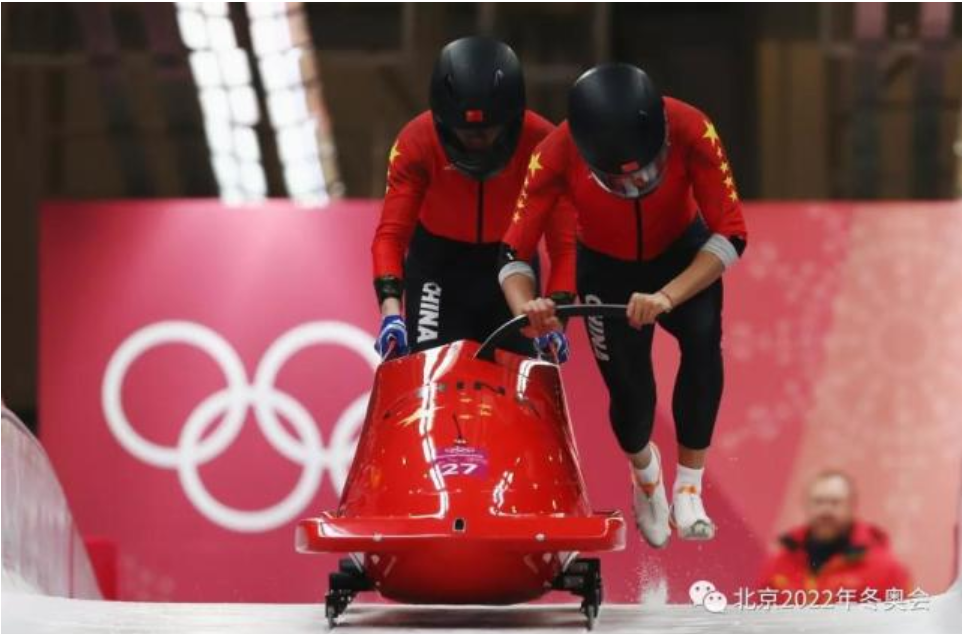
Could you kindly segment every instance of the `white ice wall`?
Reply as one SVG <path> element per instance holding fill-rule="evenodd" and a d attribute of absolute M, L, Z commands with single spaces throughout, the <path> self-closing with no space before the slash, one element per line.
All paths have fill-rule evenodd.
<path fill-rule="evenodd" d="M 15 415 L 4 407 L 2 413 L 2 547 L 3 591 L 16 590 L 63 597 L 100 598 L 100 592 L 87 553 L 72 518 L 68 504 L 47 455 L 39 442 Z"/>

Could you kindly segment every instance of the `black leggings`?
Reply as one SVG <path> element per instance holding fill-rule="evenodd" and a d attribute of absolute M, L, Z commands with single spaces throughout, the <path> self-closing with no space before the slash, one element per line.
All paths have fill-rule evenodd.
<path fill-rule="evenodd" d="M 499 326 L 513 317 L 498 282 L 498 263 L 499 243 L 476 244 L 450 240 L 430 233 L 419 224 L 412 239 L 405 264 L 405 319 L 411 351 L 417 352 L 463 339 L 481 342 Z M 533 356 L 534 350 L 531 340 L 517 333 L 498 346 L 524 356 Z M 537 272 L 537 261 L 532 265 Z"/>
<path fill-rule="evenodd" d="M 673 410 L 677 441 L 689 449 L 704 449 L 710 445 L 723 387 L 723 368 L 721 344 L 722 281 L 718 280 L 707 288 L 659 319 L 658 324 L 679 342 L 681 358 L 673 394 Z M 586 319 L 586 327 L 596 361 L 608 389 L 610 400 L 609 417 L 620 446 L 627 453 L 635 453 L 646 447 L 652 432 L 656 401 L 656 387 L 651 357 L 654 326 L 646 326 L 639 331 L 630 327 L 624 318 L 596 318 Z M 622 262 L 579 245 L 578 289 L 583 303 L 627 303 L 633 292 L 655 293 L 688 266 L 707 235 L 703 226 L 698 222 L 666 252 L 650 262 Z"/>

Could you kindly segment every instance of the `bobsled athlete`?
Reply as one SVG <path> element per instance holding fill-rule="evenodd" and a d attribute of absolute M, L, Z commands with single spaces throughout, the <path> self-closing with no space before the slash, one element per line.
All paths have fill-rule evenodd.
<path fill-rule="evenodd" d="M 625 63 L 599 66 L 579 77 L 569 93 L 569 118 L 547 137 L 532 154 L 533 172 L 517 203 L 517 219 L 505 234 L 499 279 L 512 312 L 529 316 L 533 333 L 546 333 L 560 328 L 552 298 L 538 298 L 528 262 L 547 223 L 553 222 L 577 237 L 577 245 L 553 257 L 552 267 L 571 272 L 571 259 L 577 259 L 577 275 L 559 283 L 559 291 L 576 288 L 583 303 L 627 303 L 627 319 L 587 319 L 588 335 L 610 398 L 609 416 L 614 432 L 632 467 L 634 512 L 642 536 L 655 548 L 666 545 L 672 524 L 683 539 L 712 539 L 716 528 L 705 510 L 701 494 L 703 471 L 724 384 L 721 348 L 722 273 L 736 262 L 746 246 L 747 232 L 730 163 L 714 124 L 694 106 L 662 95 L 643 70 Z M 656 321 L 679 342 L 681 357 L 672 403 L 678 446 L 678 466 L 671 509 L 668 503 L 658 450 L 650 441 L 657 399 L 650 349 Z M 555 200 L 567 196 L 572 205 L 555 210 Z M 570 215 L 559 222 L 558 214 Z"/>
<path fill-rule="evenodd" d="M 429 109 L 405 125 L 389 153 L 387 186 L 382 212 L 372 245 L 374 285 L 382 315 L 377 351 L 385 359 L 463 339 L 482 340 L 511 315 L 497 282 L 499 245 L 513 214 L 513 204 L 530 170 L 531 150 L 555 128 L 552 124 L 527 108 L 521 64 L 512 49 L 500 41 L 484 37 L 466 37 L 444 46 L 431 75 Z M 558 332 L 536 338 L 537 349 L 547 353 L 551 349 L 563 359 L 567 355 Z M 530 356 L 533 343 L 520 335 L 504 347 Z M 549 220 L 546 233 L 549 253 L 561 248 L 553 238 L 560 234 Z M 571 272 L 554 271 L 548 283 L 571 276 Z"/>

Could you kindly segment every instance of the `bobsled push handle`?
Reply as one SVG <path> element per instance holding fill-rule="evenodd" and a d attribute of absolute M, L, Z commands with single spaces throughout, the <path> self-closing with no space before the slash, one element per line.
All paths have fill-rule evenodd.
<path fill-rule="evenodd" d="M 555 313 L 558 318 L 587 317 L 615 317 L 626 318 L 627 305 L 617 304 L 573 304 L 557 306 Z M 482 344 L 475 354 L 476 359 L 492 360 L 494 356 L 494 350 L 505 338 L 525 327 L 529 324 L 528 316 L 520 315 L 499 326 Z"/>

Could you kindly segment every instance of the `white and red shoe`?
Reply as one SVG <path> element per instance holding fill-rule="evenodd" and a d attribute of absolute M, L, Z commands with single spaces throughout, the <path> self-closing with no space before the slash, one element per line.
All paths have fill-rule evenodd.
<path fill-rule="evenodd" d="M 652 444 L 653 459 L 659 466 L 659 476 L 655 483 L 641 483 L 634 469 L 632 469 L 633 491 L 633 509 L 637 527 L 645 541 L 655 548 L 662 548 L 666 546 L 671 535 L 670 518 L 670 510 L 662 475 L 661 460 L 656 446 Z"/>
<path fill-rule="evenodd" d="M 670 520 L 671 524 L 676 530 L 678 537 L 682 539 L 703 541 L 713 539 L 717 528 L 705 511 L 699 487 L 689 485 L 684 485 L 676 488 L 674 492 Z"/>

